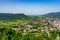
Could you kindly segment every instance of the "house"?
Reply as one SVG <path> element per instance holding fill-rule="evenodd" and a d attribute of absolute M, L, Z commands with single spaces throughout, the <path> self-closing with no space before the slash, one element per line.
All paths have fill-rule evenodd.
<path fill-rule="evenodd" d="M 58 29 L 59 31 L 60 29 L 60 20 L 56 20 L 52 22 L 54 28 Z"/>

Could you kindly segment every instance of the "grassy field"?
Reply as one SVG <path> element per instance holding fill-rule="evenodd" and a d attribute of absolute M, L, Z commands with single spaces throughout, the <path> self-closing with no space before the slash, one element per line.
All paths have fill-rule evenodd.
<path fill-rule="evenodd" d="M 10 26 L 19 24 L 32 21 L 33 20 L 26 19 L 22 20 L 24 19 L 19 19 L 15 20 L 16 19 L 12 20 L 0 20 L 0 26 Z"/>

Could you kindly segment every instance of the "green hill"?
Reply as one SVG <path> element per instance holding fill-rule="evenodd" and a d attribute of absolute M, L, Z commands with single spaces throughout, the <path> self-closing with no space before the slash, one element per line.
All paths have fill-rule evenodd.
<path fill-rule="evenodd" d="M 28 17 L 28 16 L 21 13 L 20 14 L 16 13 L 17 14 L 7 13 L 0 13 L 0 19 L 15 19 L 24 18 Z"/>
<path fill-rule="evenodd" d="M 45 17 L 49 17 L 60 18 L 60 12 L 53 12 L 43 15 Z"/>

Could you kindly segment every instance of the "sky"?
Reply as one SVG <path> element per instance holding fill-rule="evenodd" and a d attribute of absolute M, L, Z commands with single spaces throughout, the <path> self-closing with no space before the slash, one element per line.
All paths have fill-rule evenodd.
<path fill-rule="evenodd" d="M 60 0 L 0 0 L 0 13 L 23 13 L 27 15 L 41 15 L 46 14 L 52 12 L 60 12 Z"/>

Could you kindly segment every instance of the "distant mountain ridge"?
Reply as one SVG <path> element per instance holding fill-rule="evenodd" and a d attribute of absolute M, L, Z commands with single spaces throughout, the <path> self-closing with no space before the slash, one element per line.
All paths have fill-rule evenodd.
<path fill-rule="evenodd" d="M 24 18 L 29 17 L 27 15 L 21 14 L 23 13 L 18 14 L 6 13 L 0 13 L 0 19 L 13 19 Z"/>
<path fill-rule="evenodd" d="M 43 15 L 45 17 L 55 17 L 60 18 L 60 12 L 53 12 Z"/>

